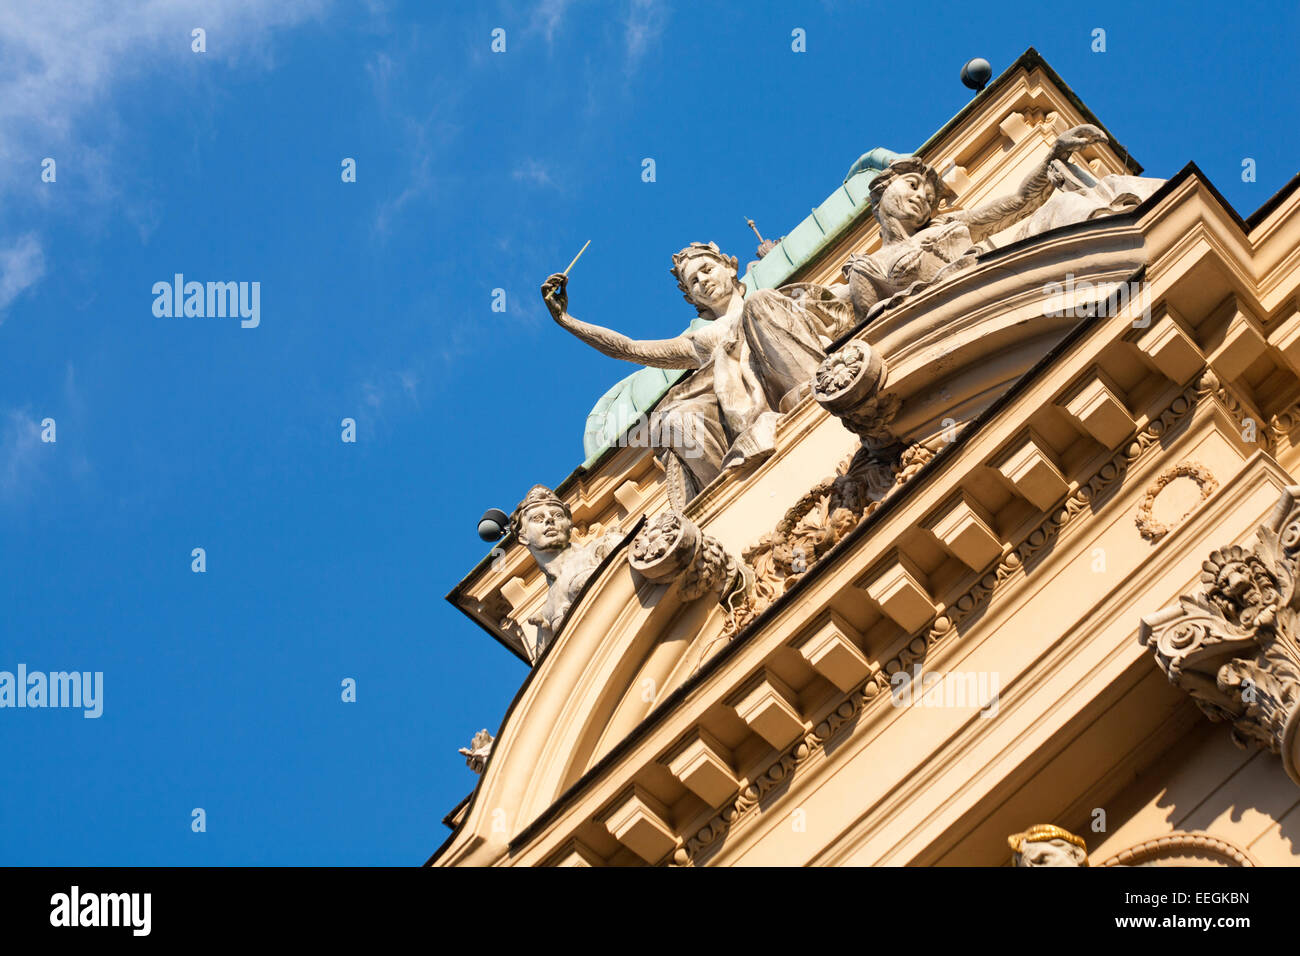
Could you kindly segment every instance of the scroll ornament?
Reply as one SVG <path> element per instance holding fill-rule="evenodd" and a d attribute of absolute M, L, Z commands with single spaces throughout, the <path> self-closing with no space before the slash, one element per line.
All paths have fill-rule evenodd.
<path fill-rule="evenodd" d="M 629 562 L 634 569 L 655 583 L 667 583 L 678 579 L 683 600 L 692 601 L 708 593 L 716 594 L 720 603 L 726 604 L 730 599 L 747 591 L 753 580 L 753 572 L 727 552 L 720 542 L 702 532 L 693 522 L 676 512 L 668 510 L 646 524 L 633 540 L 629 554 Z"/>
<path fill-rule="evenodd" d="M 864 341 L 852 341 L 827 357 L 817 368 L 813 381 L 813 394 L 819 404 L 842 421 L 843 425 L 873 447 L 892 445 L 896 440 L 889 428 L 901 405 L 898 396 L 877 394 L 885 378 L 886 370 L 881 356 Z"/>
<path fill-rule="evenodd" d="M 1281 756 L 1286 773 L 1300 785 L 1300 743 L 1297 739 L 1297 699 L 1300 695 L 1300 596 L 1296 592 L 1297 554 L 1300 550 L 1300 485 L 1287 487 L 1268 521 L 1258 529 L 1253 549 L 1233 545 L 1213 551 L 1203 563 L 1199 592 L 1143 619 L 1138 639 L 1154 651 L 1156 662 L 1174 684 L 1187 691 L 1210 720 L 1230 722 L 1234 741 L 1241 747 L 1259 746 Z"/>

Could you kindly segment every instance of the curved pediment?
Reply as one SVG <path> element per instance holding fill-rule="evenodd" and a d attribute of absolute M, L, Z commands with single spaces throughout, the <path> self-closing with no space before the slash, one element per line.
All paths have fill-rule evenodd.
<path fill-rule="evenodd" d="M 544 653 L 509 710 L 466 815 L 454 857 L 462 862 L 475 862 L 481 849 L 495 859 L 509 840 L 540 816 L 562 793 L 623 739 L 682 679 L 689 651 L 708 635 L 721 633 L 723 612 L 713 591 L 696 595 L 684 578 L 657 582 L 634 568 L 626 542 L 588 583 L 551 646 Z"/>

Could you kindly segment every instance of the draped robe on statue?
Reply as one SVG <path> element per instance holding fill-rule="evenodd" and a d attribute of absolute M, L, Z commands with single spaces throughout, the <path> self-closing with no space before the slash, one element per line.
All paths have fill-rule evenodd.
<path fill-rule="evenodd" d="M 760 290 L 749 295 L 739 315 L 717 319 L 692 337 L 701 366 L 666 392 L 654 411 L 652 428 L 657 430 L 674 497 L 679 508 L 725 469 L 760 460 L 773 450 L 777 420 L 809 392 L 810 381 L 829 344 L 852 328 L 854 321 L 851 304 L 822 286 L 804 282 L 777 290 Z"/>

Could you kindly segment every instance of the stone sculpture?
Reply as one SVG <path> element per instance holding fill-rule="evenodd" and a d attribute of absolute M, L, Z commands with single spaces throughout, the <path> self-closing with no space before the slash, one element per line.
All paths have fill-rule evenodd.
<path fill-rule="evenodd" d="M 644 526 L 633 541 L 629 554 L 630 565 L 642 575 L 658 584 L 679 580 L 682 599 L 692 601 L 706 594 L 714 594 L 724 605 L 734 596 L 745 591 L 752 582 L 752 571 L 726 551 L 719 541 L 701 531 L 692 521 L 672 511 L 662 513 Z"/>
<path fill-rule="evenodd" d="M 528 620 L 538 628 L 536 656 L 548 645 L 568 614 L 579 593 L 603 560 L 622 541 L 619 533 L 607 533 L 580 545 L 572 543 L 573 522 L 569 506 L 551 490 L 543 485 L 535 485 L 518 505 L 511 519 L 511 528 L 520 543 L 527 548 L 545 577 L 548 585 L 547 599 L 541 613 Z"/>
<path fill-rule="evenodd" d="M 1049 824 L 1038 824 L 1025 831 L 1008 837 L 1008 842 L 1013 851 L 1013 864 L 1017 867 L 1084 867 L 1088 865 L 1086 843 L 1082 838 L 1057 826 Z"/>
<path fill-rule="evenodd" d="M 481 774 L 485 768 L 486 762 L 490 754 L 494 738 L 485 728 L 474 734 L 469 748 L 459 748 L 458 752 L 466 758 L 466 764 L 473 772 Z"/>
<path fill-rule="evenodd" d="M 808 392 L 810 379 L 831 341 L 851 329 L 853 317 L 847 302 L 822 286 L 803 284 L 755 292 L 747 298 L 737 273 L 737 259 L 722 253 L 714 243 L 693 243 L 673 256 L 673 273 L 683 294 L 707 323 L 667 340 L 635 340 L 612 330 L 578 320 L 568 313 L 567 276 L 552 274 L 542 286 L 542 296 L 556 322 L 589 345 L 612 357 L 660 369 L 695 369 L 694 373 L 672 387 L 658 404 L 649 432 L 655 436 L 668 474 L 670 501 L 677 512 L 722 471 L 762 460 L 774 449 L 776 421 Z"/>
<path fill-rule="evenodd" d="M 1019 241 L 1059 227 L 1131 211 L 1164 184 L 1164 179 L 1110 174 L 1098 179 L 1087 169 L 1063 159 L 1054 159 L 1049 164 L 1049 175 L 1056 189 L 1050 198 L 1031 216 L 1024 220 L 1012 236 L 1012 241 Z"/>
<path fill-rule="evenodd" d="M 1030 217 L 1048 201 L 1055 189 L 1066 184 L 1064 160 L 1077 149 L 1108 139 L 1103 131 L 1086 123 L 1068 130 L 1057 139 L 1047 158 L 1026 178 L 1015 194 L 983 203 L 975 208 L 935 215 L 941 204 L 955 202 L 955 194 L 940 178 L 936 170 L 914 156 L 895 160 L 870 184 L 873 214 L 880 226 L 882 245 L 876 252 L 850 256 L 843 268 L 857 318 L 864 321 L 905 297 L 974 265 L 977 243 Z M 1085 219 L 1102 205 L 1102 194 L 1094 195 L 1095 204 L 1080 196 L 1076 203 L 1061 204 L 1036 226 L 1037 231 L 1062 224 L 1075 214 Z M 1087 188 L 1082 181 L 1070 185 Z"/>

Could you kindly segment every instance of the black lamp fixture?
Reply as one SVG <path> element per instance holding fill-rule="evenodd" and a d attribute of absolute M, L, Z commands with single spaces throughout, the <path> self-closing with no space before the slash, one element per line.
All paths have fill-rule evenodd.
<path fill-rule="evenodd" d="M 509 525 L 509 516 L 502 510 L 495 508 L 489 508 L 480 518 L 477 529 L 478 535 L 482 540 L 489 543 L 498 541 L 506 535 Z"/>
<path fill-rule="evenodd" d="M 988 61 L 982 58 L 973 58 L 965 63 L 962 67 L 960 77 L 963 84 L 978 93 L 984 89 L 992 77 L 992 68 Z"/>

